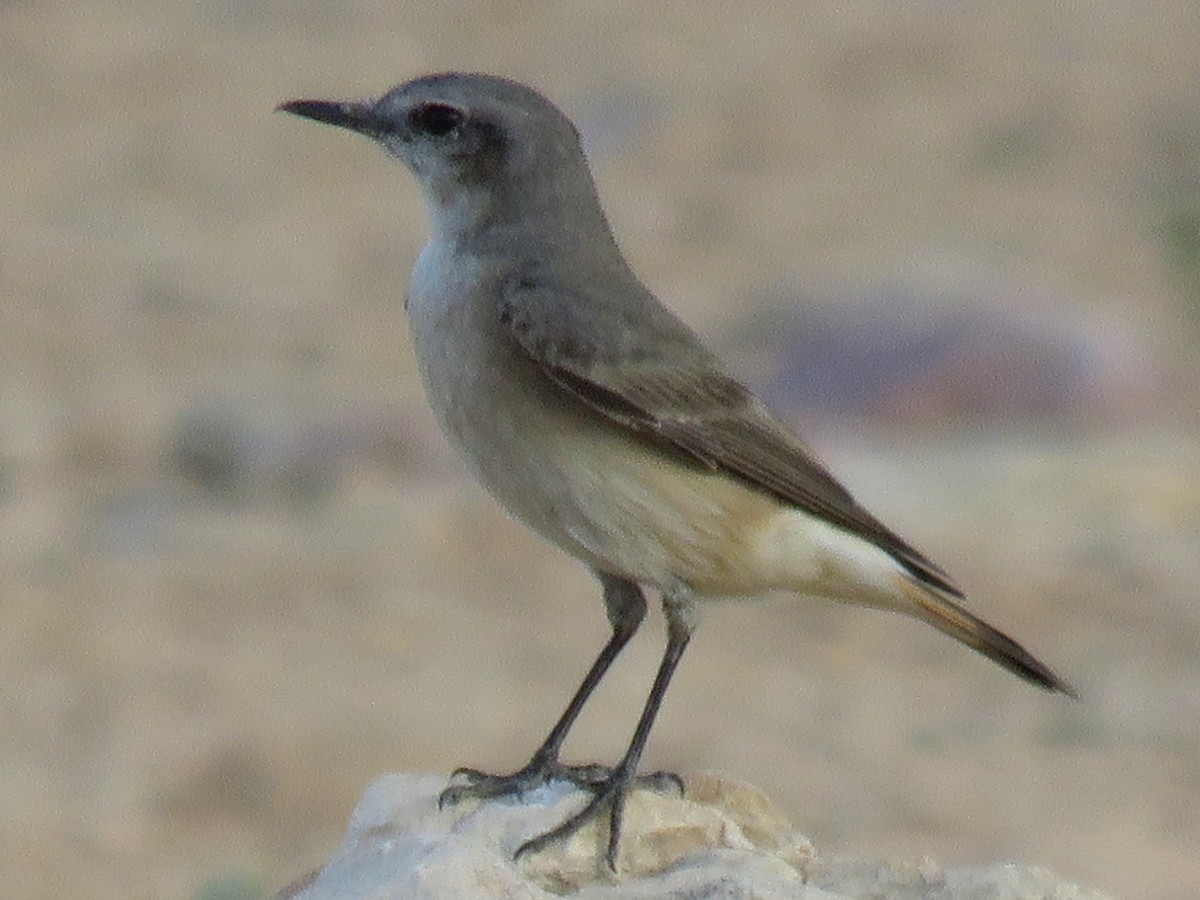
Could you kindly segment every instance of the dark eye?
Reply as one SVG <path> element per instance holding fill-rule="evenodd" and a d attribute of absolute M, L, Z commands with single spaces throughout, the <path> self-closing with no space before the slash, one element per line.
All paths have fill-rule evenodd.
<path fill-rule="evenodd" d="M 415 131 L 437 137 L 446 136 L 463 122 L 464 115 L 461 110 L 449 105 L 436 103 L 427 103 L 416 107 L 407 114 L 408 125 Z"/>

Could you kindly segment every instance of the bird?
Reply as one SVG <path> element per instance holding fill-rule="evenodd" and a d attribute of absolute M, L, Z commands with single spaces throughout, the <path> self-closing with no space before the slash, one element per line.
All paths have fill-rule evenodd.
<path fill-rule="evenodd" d="M 405 302 L 418 367 L 434 417 L 476 478 L 515 518 L 590 568 L 599 582 L 611 633 L 565 710 L 524 767 L 505 775 L 460 767 L 438 799 L 440 805 L 523 795 L 550 781 L 565 780 L 584 792 L 588 802 L 559 825 L 522 843 L 515 855 L 536 852 L 607 815 L 606 864 L 617 872 L 625 802 L 632 790 L 684 788 L 671 772 L 638 773 L 639 764 L 660 704 L 707 601 L 782 592 L 899 612 L 922 620 L 1040 688 L 1075 697 L 1075 690 L 1021 645 L 965 608 L 963 592 L 945 571 L 865 509 L 795 433 L 769 410 L 634 273 L 614 238 L 574 123 L 542 93 L 517 81 L 485 74 L 446 72 L 415 78 L 367 101 L 300 99 L 279 104 L 278 110 L 368 136 L 411 171 L 424 195 L 430 236 L 414 262 Z M 646 617 L 648 590 L 659 595 L 666 622 L 666 647 L 627 749 L 616 765 L 571 765 L 560 760 L 562 745 L 588 699 Z"/>

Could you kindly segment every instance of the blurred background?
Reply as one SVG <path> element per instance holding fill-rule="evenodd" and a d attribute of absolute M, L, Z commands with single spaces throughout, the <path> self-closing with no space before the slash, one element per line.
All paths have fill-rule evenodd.
<path fill-rule="evenodd" d="M 285 98 L 368 96 L 433 69 L 482 69 L 535 83 L 579 123 L 616 233 L 639 273 L 793 423 L 867 505 L 957 576 L 978 612 L 1017 637 L 1079 686 L 1080 703 L 1039 693 L 924 626 L 881 613 L 785 600 L 709 610 L 668 697 L 644 763 L 650 767 L 718 769 L 761 786 L 823 851 L 968 865 L 1018 859 L 1120 896 L 1180 900 L 1200 894 L 1200 432 L 1194 383 L 1200 368 L 1200 10 L 1193 2 L 1078 2 L 444 3 L 96 0 L 88 3 L 0 2 L 0 694 L 0 893 L 9 898 L 262 897 L 318 863 L 333 849 L 362 789 L 386 770 L 515 769 L 548 730 L 608 632 L 590 574 L 516 525 L 468 478 L 437 435 L 416 380 L 401 298 L 426 226 L 415 184 L 365 140 L 271 112 Z M 627 742 L 662 646 L 662 621 L 653 618 L 593 702 L 567 748 L 570 759 L 614 761 Z"/>

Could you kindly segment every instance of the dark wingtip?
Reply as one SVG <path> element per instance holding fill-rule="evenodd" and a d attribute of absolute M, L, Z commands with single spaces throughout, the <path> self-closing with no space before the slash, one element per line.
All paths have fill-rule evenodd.
<path fill-rule="evenodd" d="M 1061 693 L 1075 700 L 1079 700 L 1080 696 L 1077 690 L 1068 682 L 1034 659 L 1034 665 L 1025 665 L 1019 668 L 1013 667 L 1014 672 L 1033 684 L 1048 691 Z"/>
<path fill-rule="evenodd" d="M 1014 640 L 980 620 L 975 619 L 981 627 L 979 632 L 984 639 L 980 645 L 971 646 L 1028 682 L 1047 691 L 1061 693 L 1075 700 L 1079 700 L 1079 694 L 1071 684 L 1059 676 Z"/>
<path fill-rule="evenodd" d="M 1040 685 L 1047 690 L 1064 694 L 1073 700 L 1081 700 L 1080 696 L 1076 688 L 1070 683 L 1046 669 L 1046 674 L 1050 677 Z"/>
<path fill-rule="evenodd" d="M 1016 641 L 968 611 L 954 600 L 915 580 L 910 575 L 898 580 L 898 587 L 913 603 L 913 612 L 930 624 L 960 641 L 1024 680 L 1047 691 L 1057 692 L 1078 700 L 1080 695 L 1073 686 L 1055 673 Z"/>

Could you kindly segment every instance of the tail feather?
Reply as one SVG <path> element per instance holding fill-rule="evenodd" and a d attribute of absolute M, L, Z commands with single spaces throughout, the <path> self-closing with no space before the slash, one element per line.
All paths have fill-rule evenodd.
<path fill-rule="evenodd" d="M 911 601 L 913 614 L 1031 683 L 1046 690 L 1057 691 L 1077 699 L 1078 695 L 1074 688 L 1012 639 L 969 612 L 957 603 L 904 575 L 897 575 L 898 586 L 903 595 Z"/>

